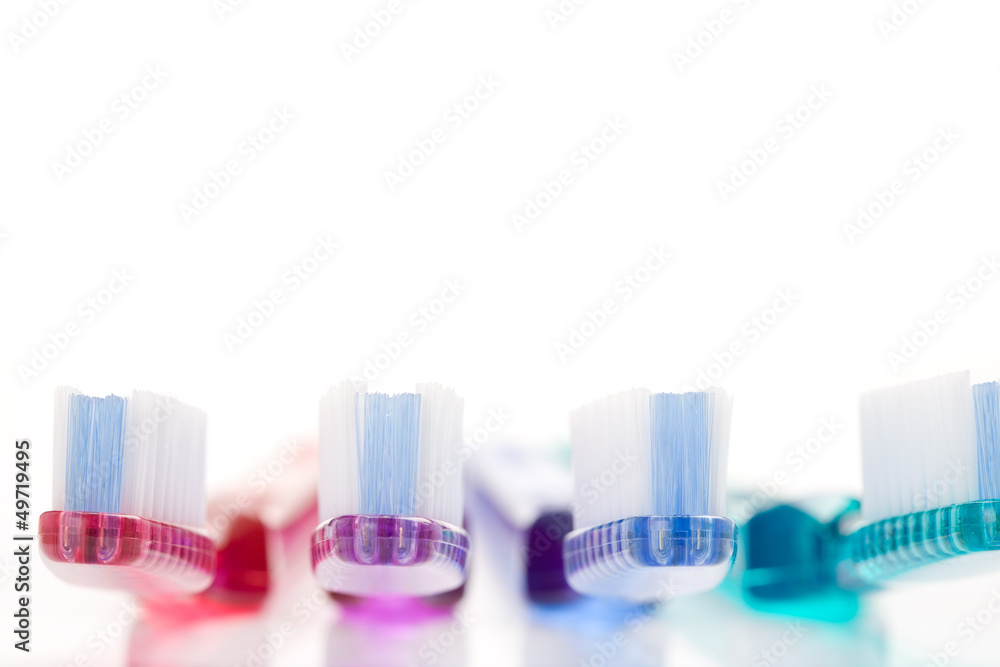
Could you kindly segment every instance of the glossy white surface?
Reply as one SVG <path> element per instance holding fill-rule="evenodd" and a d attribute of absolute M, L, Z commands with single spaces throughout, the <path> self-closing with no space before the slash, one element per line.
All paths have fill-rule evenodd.
<path fill-rule="evenodd" d="M 0 515 L 12 521 L 10 440 L 31 438 L 35 520 L 51 496 L 53 389 L 67 383 L 94 394 L 144 387 L 198 406 L 208 414 L 208 496 L 230 485 L 267 489 L 284 464 L 275 453 L 288 434 L 316 433 L 318 398 L 331 383 L 360 372 L 402 336 L 409 339 L 373 384 L 392 392 L 432 378 L 462 389 L 469 438 L 481 428 L 481 449 L 503 437 L 542 445 L 567 438 L 567 411 L 595 397 L 641 385 L 676 390 L 710 372 L 734 396 L 728 482 L 769 499 L 861 491 L 857 396 L 864 390 L 970 367 L 973 383 L 1000 378 L 996 331 L 1000 286 L 991 279 L 960 307 L 950 296 L 1000 250 L 996 180 L 1000 125 L 1000 2 L 918 2 L 914 0 L 631 2 L 401 0 L 397 14 L 350 63 L 343 50 L 390 2 L 232 1 L 164 2 L 7 0 L 0 11 L 0 388 Z M 872 598 L 864 622 L 832 629 L 814 625 L 778 664 L 922 665 L 955 641 L 948 665 L 996 665 L 1000 626 L 990 605 L 999 577 L 888 591 Z M 14 563 L 7 523 L 0 536 L 0 665 L 120 667 L 138 623 L 125 597 L 66 586 L 33 561 L 34 652 L 25 656 L 11 647 Z M 475 620 L 456 642 L 467 667 L 584 664 L 613 632 L 604 621 L 550 619 L 525 608 L 478 558 L 472 567 L 467 610 Z M 744 665 L 787 633 L 786 620 L 744 615 L 736 604 L 716 596 L 682 599 L 628 641 L 629 664 Z M 281 645 L 270 664 L 302 667 L 326 661 L 336 609 L 306 606 L 314 589 L 306 586 L 250 622 L 207 628 L 167 646 L 172 665 L 199 660 L 204 645 L 233 642 L 237 665 L 279 632 Z M 114 130 L 61 182 L 52 167 L 108 117 Z M 845 230 L 898 179 L 906 191 L 852 243 Z M 393 191 L 385 179 L 439 128 L 447 139 Z M 185 220 L 179 205 L 191 203 L 231 160 L 241 169 L 200 214 Z M 19 371 L 72 322 L 80 333 L 25 381 Z M 563 171 L 573 180 L 520 234 L 511 219 L 555 187 Z M 916 180 L 903 169 L 950 129 L 959 136 Z M 948 321 L 903 364 L 892 359 L 940 309 Z M 99 314 L 87 305 L 124 268 L 134 278 Z M 672 255 L 639 289 L 625 290 L 653 249 Z M 295 115 L 263 150 L 240 152 L 247 138 L 283 124 L 274 111 Z M 753 175 L 725 202 L 717 188 L 750 160 Z M 16 52 L 12 36 L 56 5 L 59 10 Z M 420 311 L 436 306 L 450 280 L 461 293 L 431 321 Z M 608 319 L 571 354 L 567 347 L 601 310 Z M 146 80 L 144 99 L 123 118 L 120 99 Z M 689 67 L 675 60 L 700 39 L 707 44 Z M 758 169 L 752 163 L 770 139 L 781 143 Z M 240 344 L 231 339 L 250 317 L 260 322 Z M 471 95 L 477 108 L 462 119 L 453 109 Z M 261 313 L 276 289 L 282 298 L 266 319 Z M 560 6 L 573 10 L 565 22 L 549 23 Z M 591 160 L 580 150 L 592 142 L 604 151 Z M 154 90 L 147 67 L 167 73 Z M 317 269 L 302 280 L 294 272 L 315 261 Z M 340 243 L 327 258 L 322 243 Z"/>

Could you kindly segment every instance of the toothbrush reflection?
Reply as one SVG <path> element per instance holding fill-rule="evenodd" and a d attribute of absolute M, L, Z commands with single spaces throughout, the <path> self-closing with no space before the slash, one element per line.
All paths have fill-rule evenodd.
<path fill-rule="evenodd" d="M 344 606 L 344 615 L 328 629 L 326 667 L 412 667 L 416 665 L 433 665 L 437 667 L 459 667 L 467 664 L 466 653 L 467 636 L 475 621 L 467 610 L 446 605 L 437 606 L 416 600 L 366 602 L 362 604 Z"/>
<path fill-rule="evenodd" d="M 666 610 L 665 620 L 677 634 L 681 634 L 695 647 L 711 658 L 713 665 L 750 665 L 754 667 L 768 667 L 779 664 L 783 667 L 841 667 L 845 665 L 872 667 L 888 664 L 889 654 L 883 625 L 879 618 L 862 607 L 856 616 L 846 621 L 834 621 L 755 611 L 745 606 L 737 590 L 730 593 L 720 591 L 679 601 Z M 719 632 L 724 628 L 725 640 L 720 642 Z"/>
<path fill-rule="evenodd" d="M 523 664 L 528 667 L 662 667 L 667 653 L 668 630 L 663 622 L 659 604 L 631 605 L 627 603 L 585 599 L 566 605 L 551 606 L 533 605 L 529 612 L 530 618 L 527 630 L 525 654 Z"/>

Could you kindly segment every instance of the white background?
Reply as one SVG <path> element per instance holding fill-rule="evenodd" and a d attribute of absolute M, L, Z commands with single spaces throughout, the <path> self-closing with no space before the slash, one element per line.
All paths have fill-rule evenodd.
<path fill-rule="evenodd" d="M 845 427 L 779 491 L 786 496 L 861 490 L 856 405 L 859 391 L 952 370 L 971 369 L 975 382 L 999 378 L 1000 280 L 989 281 L 960 310 L 948 295 L 1000 249 L 996 199 L 1000 59 L 995 1 L 907 3 L 913 14 L 886 36 L 892 2 L 588 2 L 554 25 L 547 15 L 558 3 L 401 1 L 400 10 L 349 63 L 343 48 L 386 3 L 244 2 L 222 16 L 210 0 L 182 3 L 68 2 L 24 43 L 13 44 L 41 9 L 30 0 L 10 0 L 0 14 L 0 128 L 0 362 L 3 438 L 30 437 L 35 444 L 35 510 L 47 508 L 52 389 L 68 382 L 91 394 L 145 388 L 177 396 L 209 412 L 209 481 L 215 488 L 273 450 L 284 437 L 315 431 L 317 398 L 327 386 L 364 368 L 384 343 L 413 328 L 410 317 L 455 279 L 468 288 L 380 374 L 374 387 L 401 391 L 426 378 L 453 384 L 465 398 L 468 430 L 481 426 L 491 407 L 511 414 L 503 436 L 543 446 L 567 437 L 566 411 L 587 400 L 633 386 L 678 391 L 737 340 L 746 349 L 717 380 L 735 395 L 730 462 L 731 487 L 748 488 L 788 467 L 785 456 L 832 416 Z M 907 614 L 939 614 L 920 637 L 890 636 L 888 656 L 900 664 L 938 648 L 965 612 L 986 602 L 951 591 L 912 593 L 887 625 L 907 627 Z M 180 211 L 270 118 L 277 107 L 296 117 L 202 212 L 186 222 Z M 72 658 L 46 608 L 69 592 L 35 565 L 48 597 L 36 596 L 38 665 Z M 223 338 L 274 288 L 284 289 L 286 301 L 233 352 Z M 644 260 L 651 245 L 669 250 L 672 258 L 627 302 L 613 287 Z M 906 191 L 852 244 L 843 228 L 898 177 Z M 565 362 L 556 348 L 608 297 L 617 297 L 618 310 Z M 565 168 L 573 183 L 520 234 L 511 219 Z M 439 127 L 448 138 L 393 192 L 384 176 Z M 341 248 L 297 290 L 281 279 L 329 234 Z M 949 319 L 912 359 L 894 369 L 889 357 L 940 307 Z M 115 127 L 80 165 L 60 179 L 53 167 L 106 117 Z M 724 202 L 717 184 L 773 137 L 779 148 Z M 795 294 L 794 306 L 756 340 L 744 335 L 743 325 L 771 304 L 780 289 Z M 78 309 L 124 267 L 134 280 L 91 322 Z M 959 137 L 916 181 L 903 166 L 930 145 L 943 127 Z M 582 173 L 573 153 L 596 137 L 609 118 L 626 128 Z M 121 120 L 114 100 L 142 83 L 147 67 L 160 68 L 167 77 Z M 71 321 L 81 331 L 29 378 L 20 369 Z M 481 76 L 500 84 L 456 129 L 447 111 L 476 91 Z M 822 86 L 833 94 L 788 138 L 779 124 Z M 701 32 L 702 53 L 681 68 L 675 60 Z M 1000 644 L 1000 630 L 987 628 L 974 645 Z M 486 651 L 470 651 L 469 664 L 492 664 Z M 3 661 L 29 665 L 4 645 Z"/>

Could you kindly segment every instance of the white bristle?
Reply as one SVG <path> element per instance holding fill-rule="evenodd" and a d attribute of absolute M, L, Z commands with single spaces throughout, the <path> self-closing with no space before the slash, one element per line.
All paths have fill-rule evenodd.
<path fill-rule="evenodd" d="M 635 389 L 608 396 L 576 409 L 570 416 L 575 505 L 579 510 L 575 518 L 576 526 L 593 526 L 628 517 L 650 515 L 652 507 L 650 459 L 649 391 L 645 389 Z"/>
<path fill-rule="evenodd" d="M 63 510 L 66 506 L 66 466 L 67 456 L 69 404 L 70 395 L 79 393 L 76 389 L 64 386 L 56 389 L 55 397 L 53 447 L 53 510 Z"/>
<path fill-rule="evenodd" d="M 860 398 L 860 428 L 864 490 L 862 510 L 865 520 L 871 522 L 915 512 L 979 499 L 979 472 L 973 394 L 969 372 L 960 372 L 867 393 Z"/>
<path fill-rule="evenodd" d="M 423 517 L 461 526 L 463 518 L 462 470 L 461 445 L 463 402 L 452 390 L 435 384 L 418 384 L 416 394 L 388 395 L 368 392 L 366 384 L 346 381 L 330 389 L 320 401 L 320 463 L 319 510 L 323 521 L 344 515 L 375 514 Z"/>
<path fill-rule="evenodd" d="M 457 526 L 463 526 L 463 488 L 462 461 L 459 447 L 462 442 L 463 401 L 453 391 L 438 384 L 425 383 L 417 385 L 417 393 L 421 395 L 419 449 L 419 461 L 416 490 L 417 494 L 416 515 L 442 521 Z"/>
<path fill-rule="evenodd" d="M 728 456 L 733 400 L 731 395 L 722 390 L 715 390 L 710 392 L 714 398 L 712 447 L 714 451 L 711 461 L 710 481 L 709 486 L 712 496 L 710 502 L 709 514 L 721 516 L 725 514 L 726 508 L 727 491 L 726 484 L 728 468 Z"/>
<path fill-rule="evenodd" d="M 204 413 L 175 399 L 137 390 L 128 401 L 115 396 L 100 398 L 84 396 L 74 389 L 60 388 L 56 394 L 55 427 L 54 509 L 125 514 L 201 529 L 205 522 L 205 447 L 206 417 Z"/>
<path fill-rule="evenodd" d="M 364 435 L 363 405 L 367 389 L 366 383 L 361 382 L 343 381 L 326 392 L 320 400 L 319 413 L 319 462 L 320 472 L 318 490 L 319 515 L 322 520 L 344 515 L 355 515 L 359 513 L 358 470 L 357 452 L 362 446 L 361 439 Z"/>
<path fill-rule="evenodd" d="M 681 394 L 651 394 L 647 389 L 634 389 L 606 397 L 575 410 L 570 415 L 575 501 L 575 526 L 580 527 L 594 526 L 634 516 L 671 515 L 723 515 L 725 508 L 725 486 L 732 399 L 722 390 Z"/>

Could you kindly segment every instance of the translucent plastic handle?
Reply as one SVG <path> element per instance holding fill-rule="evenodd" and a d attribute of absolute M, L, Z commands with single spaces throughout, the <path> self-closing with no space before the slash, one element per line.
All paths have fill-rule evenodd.
<path fill-rule="evenodd" d="M 216 565 L 216 552 L 214 543 L 206 534 L 188 528 L 127 515 L 65 511 L 49 511 L 40 516 L 39 535 L 43 559 L 58 577 L 71 583 L 99 587 L 125 589 L 142 596 L 172 595 L 197 593 L 208 587 L 214 576 Z"/>
<path fill-rule="evenodd" d="M 375 515 L 349 515 L 335 518 L 323 524 L 314 532 L 312 550 L 313 569 L 322 587 L 328 591 L 347 595 L 378 597 L 416 597 L 437 595 L 459 588 L 465 582 L 469 542 L 467 534 L 461 528 L 424 518 Z"/>
<path fill-rule="evenodd" d="M 726 517 L 704 516 L 651 516 L 628 518 L 594 527 L 577 530 L 567 536 L 564 543 L 564 557 L 567 580 L 574 590 L 586 595 L 619 597 L 638 602 L 658 600 L 700 592 L 716 587 L 730 570 L 736 554 L 736 528 L 734 522 Z"/>
<path fill-rule="evenodd" d="M 966 503 L 913 513 L 883 520 L 863 527 L 848 537 L 848 558 L 842 565 L 840 573 L 846 585 L 861 583 L 880 585 L 896 578 L 939 579 L 968 575 L 1000 569 L 1000 500 L 986 500 Z"/>

